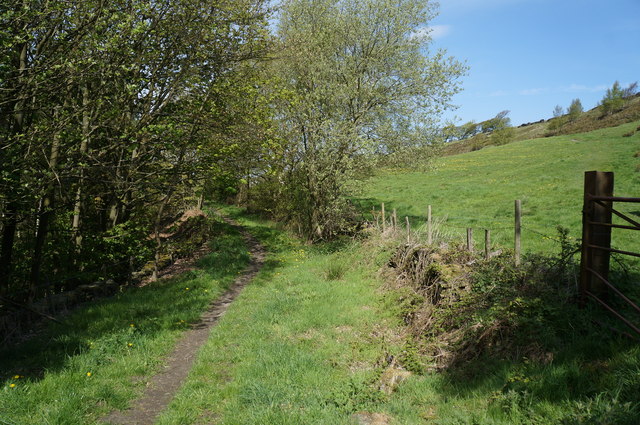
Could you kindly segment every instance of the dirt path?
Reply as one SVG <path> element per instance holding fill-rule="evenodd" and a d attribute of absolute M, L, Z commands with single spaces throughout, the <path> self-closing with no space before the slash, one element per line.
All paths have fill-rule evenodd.
<path fill-rule="evenodd" d="M 244 271 L 221 297 L 214 301 L 198 323 L 188 330 L 176 344 L 174 349 L 168 356 L 163 370 L 149 380 L 143 397 L 135 401 L 130 409 L 121 412 L 116 411 L 101 420 L 110 424 L 142 425 L 153 424 L 159 415 L 171 401 L 183 383 L 192 367 L 193 362 L 200 347 L 207 341 L 211 328 L 215 326 L 218 320 L 226 311 L 229 305 L 241 291 L 255 276 L 262 266 L 265 256 L 264 247 L 246 231 L 240 228 L 251 255 L 251 262 Z M 231 220 L 224 219 L 230 224 L 236 226 Z"/>

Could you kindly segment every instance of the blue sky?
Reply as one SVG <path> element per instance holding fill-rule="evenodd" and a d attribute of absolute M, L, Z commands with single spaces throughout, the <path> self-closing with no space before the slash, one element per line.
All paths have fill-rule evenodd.
<path fill-rule="evenodd" d="M 460 124 L 472 120 L 478 122 L 492 117 L 502 110 L 510 110 L 511 124 L 516 125 L 551 117 L 555 106 L 568 107 L 572 100 L 579 97 L 586 111 L 596 105 L 616 79 L 625 86 L 640 79 L 640 0 L 440 0 L 440 14 L 431 22 L 433 47 L 446 49 L 449 54 L 466 63 L 470 68 L 468 76 L 462 78 L 464 91 L 455 97 L 453 102 L 460 107 L 455 111 L 446 113 L 445 118 L 460 118 Z"/>

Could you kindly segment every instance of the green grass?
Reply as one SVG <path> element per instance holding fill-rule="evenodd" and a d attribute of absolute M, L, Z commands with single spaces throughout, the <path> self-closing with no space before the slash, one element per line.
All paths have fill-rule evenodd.
<path fill-rule="evenodd" d="M 513 247 L 513 230 L 514 200 L 522 199 L 523 211 L 522 250 L 530 252 L 553 252 L 558 250 L 556 226 L 560 225 L 569 229 L 571 238 L 580 238 L 584 171 L 594 170 L 615 172 L 615 194 L 619 196 L 640 196 L 640 159 L 633 155 L 640 150 L 640 131 L 628 138 L 622 135 L 636 128 L 640 122 L 636 121 L 622 126 L 574 135 L 528 140 L 445 158 L 438 161 L 435 170 L 425 173 L 382 173 L 366 182 L 356 200 L 367 215 L 373 205 L 379 211 L 381 202 L 385 202 L 386 211 L 397 208 L 400 219 L 404 223 L 404 216 L 410 216 L 414 226 L 425 222 L 427 205 L 432 205 L 434 220 L 444 220 L 441 230 L 461 238 L 467 227 L 476 228 L 474 234 L 477 246 L 483 242 L 484 234 L 482 229 L 490 229 L 492 241 L 506 247 Z M 640 251 L 640 241 L 633 232 L 614 229 L 612 245 L 619 248 Z M 618 204 L 620 210 L 640 215 L 638 204 Z"/>
<path fill-rule="evenodd" d="M 265 267 L 253 284 L 247 287 L 230 308 L 211 335 L 185 385 L 158 423 L 163 424 L 217 423 L 228 424 L 348 424 L 353 412 L 373 405 L 384 397 L 373 384 L 381 370 L 375 365 L 392 345 L 388 329 L 389 315 L 380 311 L 380 293 L 376 292 L 377 283 L 367 271 L 355 245 L 313 247 L 304 245 L 259 222 L 245 219 L 244 223 L 258 236 L 270 251 Z"/>
<path fill-rule="evenodd" d="M 226 224 L 217 223 L 216 237 L 212 243 L 213 253 L 201 260 L 199 269 L 169 280 L 163 280 L 141 288 L 128 288 L 114 297 L 90 303 L 78 309 L 64 319 L 63 325 L 50 325 L 38 336 L 23 344 L 0 351 L 0 424 L 95 424 L 100 417 L 112 410 L 125 408 L 133 398 L 141 394 L 146 380 L 157 371 L 165 355 L 169 352 L 180 335 L 191 323 L 196 321 L 210 302 L 224 291 L 248 262 L 247 250 L 239 233 Z"/>
<path fill-rule="evenodd" d="M 397 297 L 381 289 L 377 271 L 388 262 L 395 243 L 369 240 L 363 243 L 347 241 L 315 246 L 304 245 L 268 224 L 242 214 L 240 210 L 225 207 L 225 212 L 243 223 L 270 250 L 264 267 L 255 280 L 244 289 L 215 327 L 178 395 L 158 420 L 158 424 L 353 424 L 352 413 L 365 411 L 383 413 L 392 418 L 392 424 L 454 424 L 635 423 L 640 385 L 640 350 L 638 346 L 585 323 L 563 347 L 554 352 L 553 362 L 483 358 L 446 373 L 424 372 L 413 375 L 390 396 L 379 391 L 377 382 L 390 354 L 406 362 L 418 355 L 405 342 L 397 309 L 388 306 Z M 141 393 L 144 381 L 154 373 L 189 321 L 194 321 L 209 302 L 226 287 L 247 262 L 246 248 L 236 230 L 224 226 L 215 242 L 217 251 L 202 263 L 203 269 L 169 281 L 126 291 L 116 297 L 86 306 L 67 318 L 65 327 L 53 327 L 31 342 L 2 353 L 3 384 L 0 388 L 0 424 L 91 424 L 111 410 L 124 408 Z"/>

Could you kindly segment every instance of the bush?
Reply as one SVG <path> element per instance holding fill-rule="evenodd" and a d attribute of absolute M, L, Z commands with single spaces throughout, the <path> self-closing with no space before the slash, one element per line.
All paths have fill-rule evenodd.
<path fill-rule="evenodd" d="M 492 134 L 491 139 L 495 145 L 500 146 L 509 143 L 514 140 L 515 136 L 515 129 L 512 127 L 507 127 L 496 131 Z"/>

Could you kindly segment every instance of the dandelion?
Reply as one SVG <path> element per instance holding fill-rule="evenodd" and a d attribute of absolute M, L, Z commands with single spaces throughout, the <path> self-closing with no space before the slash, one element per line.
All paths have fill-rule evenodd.
<path fill-rule="evenodd" d="M 12 383 L 8 386 L 11 388 L 15 388 L 16 386 L 16 384 L 14 383 Z"/>
<path fill-rule="evenodd" d="M 14 374 L 13 379 L 20 379 L 21 377 L 21 375 L 15 375 Z"/>
<path fill-rule="evenodd" d="M 131 323 L 130 326 L 130 327 L 134 328 L 132 327 L 135 327 L 135 324 Z"/>
<path fill-rule="evenodd" d="M 130 343 L 130 342 L 126 345 L 130 348 L 133 347 L 133 343 Z"/>
<path fill-rule="evenodd" d="M 91 377 L 92 375 L 92 373 L 91 372 L 87 372 L 86 375 L 87 377 Z"/>

